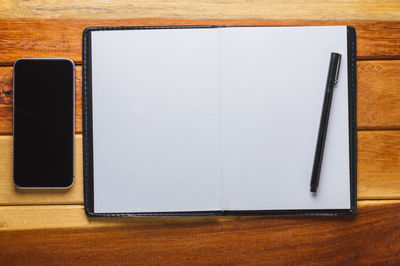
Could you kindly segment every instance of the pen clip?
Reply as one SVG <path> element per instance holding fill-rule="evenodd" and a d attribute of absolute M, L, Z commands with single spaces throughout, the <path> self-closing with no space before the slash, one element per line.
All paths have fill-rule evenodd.
<path fill-rule="evenodd" d="M 334 85 L 336 85 L 338 81 L 339 72 L 340 68 L 341 59 L 341 55 L 340 54 L 336 54 L 338 55 L 336 66 L 336 70 L 335 74 Z"/>

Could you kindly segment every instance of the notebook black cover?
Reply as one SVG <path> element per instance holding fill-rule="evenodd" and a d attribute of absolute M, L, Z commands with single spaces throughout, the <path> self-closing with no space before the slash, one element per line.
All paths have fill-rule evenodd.
<path fill-rule="evenodd" d="M 101 31 L 147 29 L 178 29 L 201 28 L 233 27 L 230 26 L 140 26 L 138 27 L 94 27 L 86 28 L 83 33 L 82 62 L 83 69 L 82 74 L 82 111 L 83 151 L 84 198 L 85 211 L 88 216 L 93 217 L 131 217 L 192 216 L 237 216 L 250 215 L 254 216 L 259 215 L 305 215 L 328 216 L 355 215 L 357 208 L 357 120 L 356 116 L 357 96 L 356 49 L 356 32 L 353 26 L 347 26 L 347 43 L 348 65 L 348 86 L 349 134 L 350 186 L 351 209 L 331 209 L 289 210 L 263 210 L 241 211 L 207 211 L 185 212 L 156 212 L 134 213 L 94 213 L 94 206 L 93 169 L 93 138 L 92 107 L 91 39 L 91 31 Z"/>

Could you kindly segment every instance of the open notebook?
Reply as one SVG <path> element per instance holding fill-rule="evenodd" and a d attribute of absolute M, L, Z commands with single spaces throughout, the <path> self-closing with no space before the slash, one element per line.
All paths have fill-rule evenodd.
<path fill-rule="evenodd" d="M 85 204 L 87 215 L 98 216 L 293 214 L 315 214 L 328 215 L 353 214 L 356 209 L 356 49 L 354 28 L 345 26 L 323 26 L 317 27 L 176 27 L 88 28 L 83 33 L 83 113 Z M 334 92 L 318 194 L 310 193 L 310 180 L 331 52 L 342 53 L 342 59 L 338 83 Z"/>

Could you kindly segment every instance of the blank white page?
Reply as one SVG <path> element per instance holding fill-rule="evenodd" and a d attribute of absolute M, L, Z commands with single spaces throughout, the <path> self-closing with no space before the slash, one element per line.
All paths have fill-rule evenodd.
<path fill-rule="evenodd" d="M 218 60 L 218 31 L 210 29 L 150 30 L 93 31 L 91 36 L 92 54 L 93 126 L 94 168 L 94 211 L 98 213 L 133 212 L 205 211 L 221 209 L 221 193 L 219 121 Z"/>
<path fill-rule="evenodd" d="M 277 210 L 300 209 L 350 209 L 349 141 L 347 63 L 347 30 L 345 26 L 333 26 L 331 27 L 254 27 L 230 28 L 220 29 L 220 70 L 219 81 L 221 93 L 221 124 L 223 195 L 223 210 Z M 338 84 L 334 91 L 327 136 L 318 192 L 314 196 L 310 191 L 310 181 L 331 51 L 343 54 Z"/>
<path fill-rule="evenodd" d="M 343 26 L 326 27 L 247 27 L 231 28 L 95 31 L 91 33 L 92 59 L 94 194 L 94 212 L 99 213 L 241 210 L 349 209 L 350 201 L 347 61 L 347 28 Z M 342 59 L 338 85 L 334 91 L 318 194 L 312 195 L 309 186 L 331 51 L 341 53 Z"/>

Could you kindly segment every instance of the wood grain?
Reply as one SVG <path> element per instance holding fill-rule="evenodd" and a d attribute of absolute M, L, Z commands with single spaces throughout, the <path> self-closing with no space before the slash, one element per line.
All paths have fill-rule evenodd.
<path fill-rule="evenodd" d="M 12 67 L 0 67 L 0 134 L 11 134 L 13 126 L 13 113 L 12 115 L 13 109 L 13 76 Z"/>
<path fill-rule="evenodd" d="M 92 264 L 100 265 L 109 264 L 223 264 L 282 264 L 297 265 L 301 263 L 322 265 L 377 264 L 394 265 L 400 263 L 400 228 L 398 222 L 400 218 L 400 201 L 359 202 L 359 213 L 354 217 L 260 217 L 172 218 L 103 219 L 94 225 L 96 219 L 87 220 L 81 207 L 49 206 L 47 211 L 42 207 L 0 207 L 0 217 L 12 217 L 10 223 L 23 223 L 14 227 L 21 228 L 28 224 L 36 224 L 40 226 L 52 224 L 56 229 L 4 231 L 0 232 L 0 264 L 38 265 L 47 264 L 69 264 L 73 265 Z M 60 223 L 54 225 L 55 220 Z"/>
<path fill-rule="evenodd" d="M 400 199 L 400 131 L 388 131 L 362 131 L 358 133 L 358 199 Z M 83 204 L 82 165 L 82 135 L 76 135 L 76 183 L 70 190 L 64 191 L 31 191 L 15 190 L 12 178 L 12 136 L 0 136 L 0 205 L 26 205 L 33 204 L 37 205 L 48 204 Z"/>
<path fill-rule="evenodd" d="M 379 1 L 369 0 L 354 0 L 316 1 L 298 0 L 276 1 L 255 0 L 251 1 L 240 0 L 228 1 L 211 1 L 179 0 L 166 1 L 158 0 L 138 0 L 133 3 L 128 0 L 114 0 L 111 5 L 108 1 L 93 0 L 79 1 L 79 5 L 76 1 L 67 1 L 47 0 L 44 5 L 42 0 L 19 1 L 11 0 L 1 0 L 0 5 L 0 18 L 62 18 L 84 19 L 88 18 L 109 19 L 151 18 L 200 19 L 246 19 L 250 18 L 263 19 L 286 19 L 343 20 L 347 19 L 396 21 L 400 20 L 400 2 L 391 0 L 383 0 Z"/>
<path fill-rule="evenodd" d="M 371 199 L 388 198 L 399 198 L 400 186 L 400 131 L 391 131 L 362 131 L 358 133 L 358 189 L 359 199 L 367 198 Z"/>
<path fill-rule="evenodd" d="M 126 226 L 139 228 L 145 226 L 149 226 L 154 225 L 159 226 L 175 224 L 186 224 L 191 223 L 194 225 L 212 221 L 215 222 L 227 219 L 226 218 L 216 217 L 188 217 L 170 218 L 162 217 L 140 218 L 115 218 L 88 218 L 85 213 L 83 205 L 44 205 L 40 206 L 0 206 L 0 236 L 3 231 L 26 230 L 50 229 L 65 228 L 79 228 L 83 229 L 111 227 L 126 227 Z M 391 200 L 386 203 L 392 203 Z"/>
<path fill-rule="evenodd" d="M 83 188 L 82 157 L 82 135 L 77 135 L 75 139 L 75 180 L 74 184 L 70 189 L 64 190 L 32 190 L 16 189 L 13 182 L 12 155 L 12 136 L 0 136 L 0 205 L 18 205 L 41 204 L 83 204 Z"/>
<path fill-rule="evenodd" d="M 358 63 L 358 109 L 357 116 L 359 129 L 387 129 L 400 128 L 400 61 L 365 61 Z"/>
<path fill-rule="evenodd" d="M 165 19 L 139 19 L 117 20 L 76 20 L 62 19 L 58 20 L 40 19 L 0 19 L 0 34 L 1 38 L 0 47 L 0 64 L 5 65 L 12 65 L 16 59 L 26 57 L 43 57 L 47 58 L 62 57 L 66 57 L 73 60 L 77 63 L 81 62 L 81 39 L 84 28 L 91 26 L 149 26 L 172 25 L 260 25 L 268 26 L 279 25 L 352 25 L 356 27 L 357 35 L 357 54 L 359 59 L 400 59 L 400 22 L 392 21 L 329 20 L 314 20 L 311 16 L 308 20 L 264 20 L 260 19 L 236 20 L 187 20 Z"/>
<path fill-rule="evenodd" d="M 244 216 L 240 217 L 234 216 L 225 217 L 221 216 L 213 217 L 141 217 L 137 218 L 129 217 L 106 217 L 90 218 L 86 216 L 83 205 L 42 205 L 40 206 L 0 206 L 0 234 L 5 231 L 54 229 L 61 228 L 78 228 L 82 229 L 112 227 L 133 227 L 137 228 L 153 226 L 166 226 L 182 224 L 186 224 L 199 225 L 210 222 L 214 223 L 237 219 L 243 221 L 252 220 L 255 216 Z M 400 200 L 363 200 L 358 202 L 358 209 L 387 205 L 395 206 L 395 204 L 400 204 Z M 308 220 L 307 216 L 302 218 Z M 337 220 L 336 217 L 331 220 Z"/>
<path fill-rule="evenodd" d="M 376 60 L 372 61 L 358 61 L 358 129 L 400 129 L 400 60 Z M 12 67 L 0 67 L 0 134 L 12 134 Z M 81 134 L 82 130 L 82 86 L 81 82 L 82 74 L 82 67 L 77 65 L 76 70 L 76 132 Z"/>

